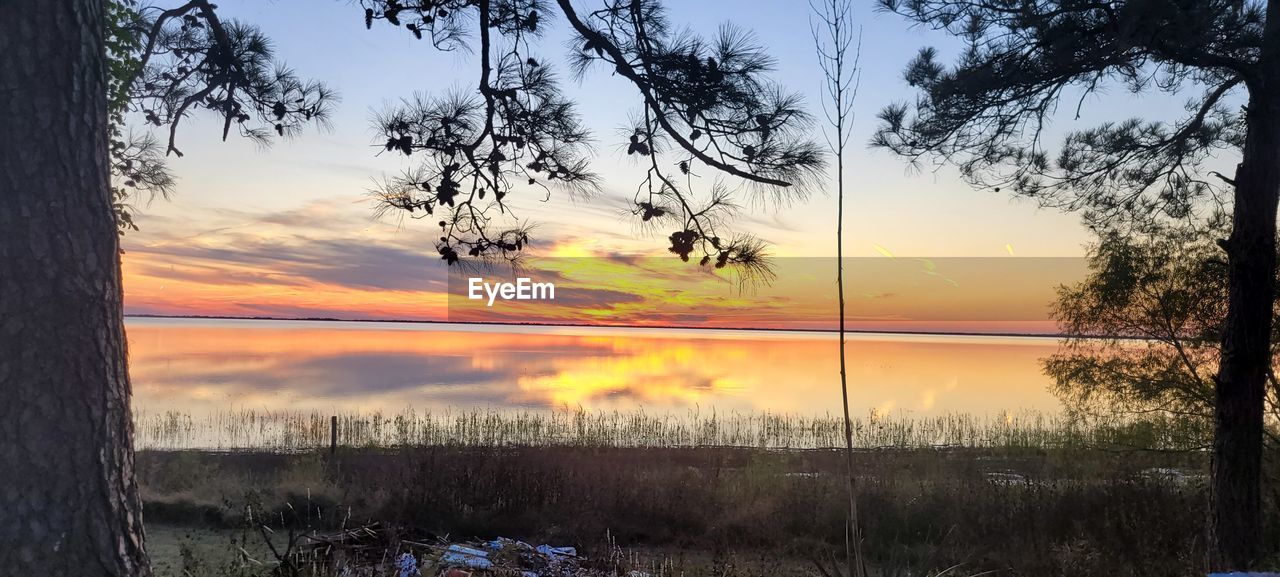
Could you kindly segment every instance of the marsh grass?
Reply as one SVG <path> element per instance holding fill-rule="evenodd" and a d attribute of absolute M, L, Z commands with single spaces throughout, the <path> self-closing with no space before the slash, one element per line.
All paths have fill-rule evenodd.
<path fill-rule="evenodd" d="M 347 527 L 374 521 L 461 539 L 503 537 L 584 547 L 590 557 L 600 557 L 599 539 L 608 533 L 623 547 L 701 555 L 718 568 L 706 575 L 750 574 L 756 558 L 787 559 L 792 564 L 766 574 L 812 574 L 806 560 L 823 552 L 838 551 L 843 538 L 843 456 L 838 450 L 763 450 L 747 448 L 468 447 L 439 445 L 403 448 L 344 448 L 336 452 L 271 452 L 141 451 L 136 464 L 148 521 L 234 527 L 248 505 L 264 512 L 262 519 L 304 516 L 313 527 Z M 1141 451 L 948 448 L 860 450 L 855 456 L 869 561 L 893 575 L 932 575 L 959 564 L 972 573 L 997 569 L 1009 575 L 1179 575 L 1202 558 L 1206 459 L 1204 454 Z M 1276 534 L 1276 510 L 1268 508 L 1269 534 Z"/>
<path fill-rule="evenodd" d="M 815 416 L 761 412 L 722 412 L 693 410 L 671 413 L 652 413 L 644 411 L 593 411 L 579 408 L 549 411 L 480 409 L 419 411 L 409 408 L 397 413 L 355 412 L 337 414 L 339 445 L 346 447 L 380 448 L 430 446 L 493 447 L 602 447 L 623 448 L 746 447 L 761 449 L 823 449 L 843 446 L 842 420 L 832 415 Z M 936 416 L 871 413 L 854 419 L 854 444 L 861 449 L 972 448 L 1001 448 L 1059 449 L 1111 447 L 1177 451 L 1201 449 L 1207 436 L 1203 422 L 1168 416 L 1149 416 L 1127 419 L 1098 419 L 1025 411 L 991 415 L 947 414 Z M 135 441 L 140 449 L 259 450 L 295 453 L 329 446 L 331 414 L 319 412 L 231 409 L 200 415 L 178 412 L 140 412 L 135 415 Z"/>
<path fill-rule="evenodd" d="M 578 545 L 595 558 L 609 550 L 596 546 L 605 534 L 625 548 L 658 552 L 674 575 L 720 577 L 814 575 L 810 559 L 829 557 L 842 548 L 845 506 L 840 421 L 836 418 L 753 413 L 516 412 L 480 409 L 459 411 L 339 414 L 339 450 L 327 452 L 330 415 L 316 412 L 227 411 L 200 417 L 177 413 L 139 414 L 137 470 L 149 521 L 230 528 L 248 506 L 275 520 L 304 511 L 312 527 L 343 527 L 374 521 L 463 539 L 505 536 L 531 541 Z M 1208 455 L 1201 447 L 1206 432 L 1194 421 L 1164 418 L 1100 420 L 1024 412 L 989 416 L 953 415 L 930 417 L 867 415 L 855 423 L 855 466 L 868 560 L 882 576 L 975 575 L 991 570 L 1010 576 L 1178 575 L 1195 573 L 1203 560 Z M 1280 509 L 1269 500 L 1266 510 L 1268 536 L 1280 536 Z M 1269 461 L 1268 478 L 1275 478 L 1280 463 Z"/>

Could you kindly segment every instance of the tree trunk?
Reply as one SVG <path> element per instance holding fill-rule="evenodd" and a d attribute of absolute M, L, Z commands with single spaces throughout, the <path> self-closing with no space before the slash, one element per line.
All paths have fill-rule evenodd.
<path fill-rule="evenodd" d="M 1223 333 L 1219 371 L 1216 379 L 1215 430 L 1212 460 L 1210 546 L 1210 569 L 1223 571 L 1251 569 L 1263 554 L 1261 487 L 1261 460 L 1263 447 L 1265 388 L 1270 361 L 1270 338 L 1275 287 L 1277 202 L 1280 197 L 1280 87 L 1273 84 L 1280 69 L 1280 2 L 1273 2 L 1268 10 L 1267 33 L 1258 77 L 1249 82 L 1250 99 L 1246 113 L 1248 132 L 1235 183 L 1232 235 L 1226 243 L 1229 265 L 1228 311 Z"/>
<path fill-rule="evenodd" d="M 130 394 L 123 327 L 118 242 L 109 187 L 108 126 L 103 0 L 6 0 L 0 27 L 0 399 L 0 574 L 17 575 L 141 576 L 149 574 L 133 466 Z"/>

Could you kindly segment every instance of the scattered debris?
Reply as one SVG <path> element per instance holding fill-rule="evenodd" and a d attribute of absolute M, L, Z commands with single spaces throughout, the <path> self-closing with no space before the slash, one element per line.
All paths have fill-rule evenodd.
<path fill-rule="evenodd" d="M 447 566 L 458 566 L 484 570 L 493 568 L 493 563 L 488 557 L 487 551 L 451 543 L 440 557 L 440 562 Z"/>
<path fill-rule="evenodd" d="M 398 577 L 419 577 L 421 573 L 418 567 L 416 558 L 410 553 L 403 553 L 397 558 Z"/>
<path fill-rule="evenodd" d="M 1176 468 L 1164 467 L 1156 467 L 1154 468 L 1148 468 L 1141 471 L 1141 476 L 1146 479 L 1168 483 L 1180 486 L 1187 486 L 1196 484 L 1207 480 L 1205 475 L 1201 473 L 1191 472 Z"/>
<path fill-rule="evenodd" d="M 354 577 L 366 575 L 384 575 L 390 569 L 398 577 L 604 577 L 597 572 L 583 567 L 581 558 L 574 547 L 529 544 L 521 541 L 501 537 L 490 541 L 459 543 L 429 536 L 403 535 L 375 524 L 330 534 L 309 534 L 304 537 L 310 542 L 299 549 L 298 558 L 308 564 L 325 566 L 335 574 Z M 648 577 L 647 573 L 633 571 L 626 577 Z"/>
<path fill-rule="evenodd" d="M 996 485 L 1020 485 L 1029 483 L 1027 477 L 1021 474 L 1004 471 L 992 471 L 985 474 L 988 481 Z"/>

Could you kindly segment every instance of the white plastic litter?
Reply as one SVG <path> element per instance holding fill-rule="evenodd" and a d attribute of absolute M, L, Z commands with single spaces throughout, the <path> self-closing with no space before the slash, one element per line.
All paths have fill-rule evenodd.
<path fill-rule="evenodd" d="M 552 556 L 560 556 L 577 557 L 576 547 L 555 547 L 547 545 L 539 545 L 534 549 L 540 554 Z"/>
<path fill-rule="evenodd" d="M 441 558 L 441 562 L 447 565 L 462 566 L 475 569 L 489 569 L 493 567 L 493 563 L 488 557 L 489 553 L 485 550 L 477 549 L 456 544 L 453 544 L 448 546 Z"/>
<path fill-rule="evenodd" d="M 518 571 L 520 577 L 559 577 L 576 572 L 580 560 L 575 547 L 560 547 L 545 545 L 534 546 L 525 542 L 503 537 L 498 538 L 472 546 L 453 544 L 446 547 L 440 559 L 441 565 L 482 570 L 497 568 L 493 560 L 493 555 L 502 551 L 515 551 L 514 561 L 504 559 L 502 568 L 513 571 Z"/>

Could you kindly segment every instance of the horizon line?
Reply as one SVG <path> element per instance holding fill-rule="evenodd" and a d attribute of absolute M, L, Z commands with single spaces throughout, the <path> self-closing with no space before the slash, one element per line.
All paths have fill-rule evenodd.
<path fill-rule="evenodd" d="M 449 325 L 503 326 L 638 329 L 709 331 L 743 331 L 821 333 L 839 334 L 839 329 L 754 327 L 716 327 L 685 325 L 643 325 L 540 322 L 458 321 L 415 319 L 349 319 L 326 317 L 227 316 L 219 315 L 178 315 L 135 313 L 125 313 L 125 318 L 146 318 L 279 321 L 320 322 L 354 322 Z M 1126 340 L 1144 340 L 1140 338 L 1114 335 L 1080 335 L 1060 333 L 1038 333 L 955 331 L 846 329 L 844 334 L 877 335 L 967 336 L 1042 338 L 1088 338 Z"/>

